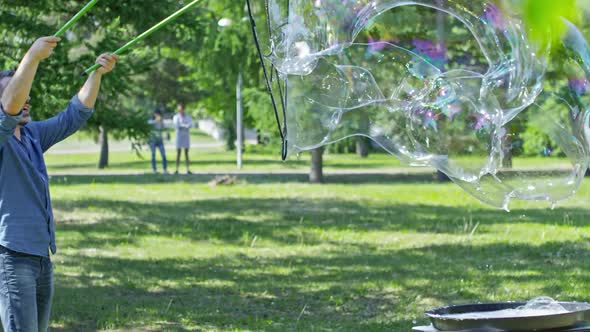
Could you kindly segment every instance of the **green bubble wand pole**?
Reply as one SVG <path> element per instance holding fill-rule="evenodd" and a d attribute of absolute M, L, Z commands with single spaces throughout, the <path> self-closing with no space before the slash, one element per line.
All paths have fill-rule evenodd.
<path fill-rule="evenodd" d="M 62 35 L 74 24 L 85 14 L 100 0 L 92 0 L 85 6 L 75 15 L 61 28 L 52 36 L 56 37 L 60 37 Z"/>
<path fill-rule="evenodd" d="M 113 52 L 113 54 L 120 55 L 132 46 L 137 43 L 141 41 L 153 33 L 157 31 L 167 24 L 174 20 L 181 15 L 196 5 L 200 0 L 195 0 L 190 3 L 151 28 L 135 38 L 117 50 Z M 84 71 L 84 75 L 89 74 L 102 66 L 100 64 L 96 64 Z"/>

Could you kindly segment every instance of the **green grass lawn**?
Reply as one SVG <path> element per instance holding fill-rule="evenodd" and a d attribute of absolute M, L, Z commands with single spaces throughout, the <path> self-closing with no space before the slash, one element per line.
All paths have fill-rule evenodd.
<path fill-rule="evenodd" d="M 422 311 L 441 305 L 482 301 L 528 300 L 541 294 L 563 300 L 590 301 L 590 186 L 585 184 L 576 196 L 551 210 L 541 203 L 516 203 L 510 213 L 485 207 L 453 184 L 433 184 L 420 177 L 395 179 L 377 175 L 362 177 L 346 176 L 332 177 L 326 185 L 309 185 L 304 178 L 269 175 L 239 177 L 239 185 L 209 187 L 209 176 L 175 177 L 152 175 L 52 177 L 52 193 L 58 233 L 58 253 L 55 257 L 56 291 L 52 324 L 55 331 L 133 330 L 148 331 L 407 331 L 415 324 L 426 323 Z"/>
<path fill-rule="evenodd" d="M 144 172 L 151 173 L 150 154 L 149 148 L 145 147 L 138 154 L 131 150 L 110 152 L 109 157 L 109 168 L 102 170 L 97 170 L 98 158 L 98 152 L 65 154 L 48 152 L 45 157 L 49 173 L 70 174 L 81 174 L 135 172 Z M 324 158 L 325 171 L 386 172 L 394 170 L 421 171 L 434 171 L 429 168 L 407 166 L 389 154 L 381 153 L 370 154 L 368 158 L 361 158 L 353 154 L 335 154 L 325 153 Z M 280 157 L 280 151 L 273 152 L 247 152 L 243 154 L 243 172 L 287 172 L 291 171 L 304 172 L 309 171 L 310 161 L 310 154 L 306 152 L 298 155 L 293 155 L 283 162 Z M 221 147 L 204 147 L 190 149 L 191 170 L 195 172 L 220 172 L 237 171 L 235 151 L 226 151 Z M 568 163 L 565 159 L 557 158 L 528 157 L 515 159 L 514 168 L 554 168 L 567 167 Z M 175 166 L 175 150 L 167 149 L 167 158 L 169 166 L 169 170 L 173 171 Z M 157 154 L 158 170 L 162 172 L 162 166 L 159 154 Z M 180 171 L 184 172 L 184 156 L 182 156 Z M 469 162 L 469 158 L 462 158 L 462 162 Z"/>
<path fill-rule="evenodd" d="M 280 157 L 278 150 L 276 154 L 266 153 L 246 153 L 243 157 L 243 171 L 305 171 L 309 170 L 310 158 L 308 153 L 300 156 L 294 156 L 284 163 Z M 367 159 L 358 158 L 353 155 L 326 155 L 325 164 L 327 170 L 341 170 L 345 169 L 360 170 L 386 170 L 405 166 L 392 156 L 384 154 L 376 154 Z M 220 148 L 200 148 L 190 150 L 191 170 L 198 172 L 213 172 L 236 171 L 236 153 L 232 151 L 225 151 Z M 77 173 L 99 173 L 96 167 L 98 160 L 98 153 L 58 154 L 49 154 L 45 155 L 49 173 L 66 173 L 70 172 Z M 140 172 L 151 172 L 150 155 L 149 150 L 145 150 L 141 153 L 141 157 L 130 151 L 126 152 L 110 152 L 108 168 L 99 172 L 103 173 L 112 173 L 133 171 Z M 175 150 L 168 149 L 167 154 L 169 170 L 174 170 L 175 164 Z M 182 156 L 180 171 L 184 173 L 184 156 Z M 162 171 L 160 159 L 158 154 L 158 169 Z"/>

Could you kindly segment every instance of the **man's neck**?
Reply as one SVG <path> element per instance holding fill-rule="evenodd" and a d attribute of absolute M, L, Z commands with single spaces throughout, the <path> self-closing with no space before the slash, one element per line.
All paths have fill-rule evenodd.
<path fill-rule="evenodd" d="M 21 138 L 21 125 L 17 125 L 14 131 L 14 135 L 20 142 Z"/>

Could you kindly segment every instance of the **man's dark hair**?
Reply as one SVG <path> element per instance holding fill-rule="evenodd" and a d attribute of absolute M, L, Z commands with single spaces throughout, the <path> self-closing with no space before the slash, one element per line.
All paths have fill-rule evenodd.
<path fill-rule="evenodd" d="M 13 70 L 3 70 L 5 71 L 0 71 L 0 98 L 4 92 L 6 85 L 2 82 L 4 78 L 11 77 L 13 77 L 15 73 L 15 71 Z"/>
<path fill-rule="evenodd" d="M 0 79 L 2 79 L 6 77 L 13 77 L 15 73 L 15 71 L 13 70 L 3 70 L 5 71 L 0 71 Z"/>

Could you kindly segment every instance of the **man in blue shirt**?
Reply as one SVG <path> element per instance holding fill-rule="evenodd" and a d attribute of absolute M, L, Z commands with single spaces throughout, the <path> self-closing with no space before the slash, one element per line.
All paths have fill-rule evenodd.
<path fill-rule="evenodd" d="M 29 94 L 39 63 L 50 56 L 61 39 L 53 37 L 44 37 L 36 40 L 20 62 L 17 71 L 0 71 L 0 291 L 0 317 L 5 332 L 18 331 L 47 331 L 53 295 L 53 268 L 48 254 L 56 252 L 54 223 L 49 192 L 49 181 L 43 155 L 50 147 L 72 134 L 82 127 L 91 115 L 97 98 L 103 74 L 110 72 L 118 59 L 117 55 L 103 54 L 96 61 L 102 66 L 90 75 L 78 94 L 72 98 L 66 109 L 54 117 L 43 121 L 31 121 Z"/>

